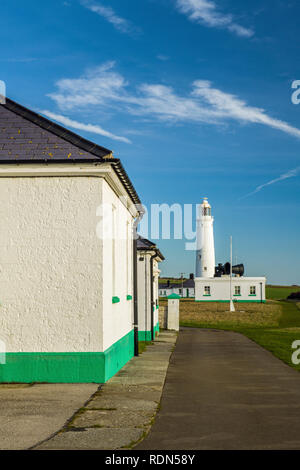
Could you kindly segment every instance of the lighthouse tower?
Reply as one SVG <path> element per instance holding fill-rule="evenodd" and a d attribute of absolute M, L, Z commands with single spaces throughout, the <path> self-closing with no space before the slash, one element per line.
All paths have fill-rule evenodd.
<path fill-rule="evenodd" d="M 197 226 L 197 240 L 196 263 L 196 277 L 209 278 L 213 278 L 215 273 L 215 257 L 214 240 L 213 225 L 214 219 L 211 214 L 211 207 L 206 197 L 204 198 L 202 204 L 198 205 Z"/>

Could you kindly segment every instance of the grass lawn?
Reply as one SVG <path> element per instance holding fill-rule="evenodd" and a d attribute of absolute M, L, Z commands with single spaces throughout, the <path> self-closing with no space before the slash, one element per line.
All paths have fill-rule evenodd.
<path fill-rule="evenodd" d="M 277 300 L 282 300 L 287 298 L 291 293 L 300 291 L 300 287 L 298 286 L 266 286 L 266 296 L 268 299 Z"/>
<path fill-rule="evenodd" d="M 189 327 L 208 328 L 227 330 L 238 332 L 243 334 L 271 352 L 277 357 L 296 369 L 300 371 L 300 365 L 292 365 L 291 358 L 293 351 L 290 346 L 294 340 L 300 340 L 300 304 L 282 301 L 269 301 L 265 304 L 235 304 L 236 312 L 233 313 L 228 311 L 230 305 L 226 304 L 213 303 L 207 304 L 199 303 L 189 300 L 180 303 L 180 325 Z"/>

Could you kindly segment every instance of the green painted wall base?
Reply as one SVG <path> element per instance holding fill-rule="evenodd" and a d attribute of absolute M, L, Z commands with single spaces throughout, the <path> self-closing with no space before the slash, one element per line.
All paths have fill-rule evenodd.
<path fill-rule="evenodd" d="M 261 302 L 261 300 L 251 300 L 253 299 L 245 300 L 236 300 L 235 298 L 234 303 L 267 303 L 266 302 L 266 300 L 264 300 Z M 195 302 L 204 302 L 221 303 L 228 303 L 231 301 L 227 300 L 206 300 L 202 299 L 204 300 L 195 300 Z"/>
<path fill-rule="evenodd" d="M 34 382 L 55 383 L 104 383 L 126 364 L 134 356 L 134 335 L 133 330 L 107 349 L 105 352 L 67 353 L 6 353 L 6 364 L 0 364 L 0 383 L 30 383 Z"/>
<path fill-rule="evenodd" d="M 159 322 L 155 325 L 154 330 L 154 335 L 155 337 L 157 333 L 158 334 L 160 330 L 159 329 Z"/>
<path fill-rule="evenodd" d="M 138 334 L 138 341 L 151 341 L 152 339 L 151 331 L 150 330 L 148 331 L 139 331 Z M 154 326 L 153 330 L 153 334 L 154 338 L 159 332 L 159 322 Z"/>
<path fill-rule="evenodd" d="M 138 331 L 138 341 L 151 341 L 152 339 L 151 335 L 151 331 Z"/>

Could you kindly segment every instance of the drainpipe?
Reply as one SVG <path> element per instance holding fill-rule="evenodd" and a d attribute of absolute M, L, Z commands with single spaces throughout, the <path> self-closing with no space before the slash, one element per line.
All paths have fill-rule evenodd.
<path fill-rule="evenodd" d="M 156 258 L 157 254 L 156 252 L 155 254 L 151 256 L 150 261 L 150 270 L 151 288 L 151 339 L 153 342 L 154 338 L 154 297 L 153 282 L 154 284 L 153 267 L 153 260 Z"/>
<path fill-rule="evenodd" d="M 137 268 L 137 240 L 138 236 L 137 231 L 138 226 L 145 212 L 143 206 L 139 204 L 138 208 L 139 212 L 137 217 L 134 221 L 133 226 L 133 288 L 134 310 L 134 355 L 137 356 L 139 355 L 138 350 L 138 291 Z"/>

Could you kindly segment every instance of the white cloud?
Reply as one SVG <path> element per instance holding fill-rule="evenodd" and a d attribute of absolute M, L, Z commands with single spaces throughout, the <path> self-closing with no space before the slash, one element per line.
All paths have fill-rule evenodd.
<path fill-rule="evenodd" d="M 135 90 L 130 89 L 129 85 L 122 75 L 115 71 L 113 61 L 88 71 L 80 78 L 59 80 L 57 84 L 58 92 L 49 95 L 57 104 L 60 109 L 69 110 L 90 109 L 92 105 L 99 107 L 99 111 L 103 112 L 104 108 L 115 108 L 119 113 L 124 112 L 153 119 L 158 119 L 172 123 L 179 122 L 185 122 L 206 123 L 219 125 L 230 120 L 243 124 L 248 123 L 261 124 L 281 131 L 296 137 L 300 139 L 300 130 L 281 120 L 269 116 L 264 109 L 253 107 L 233 94 L 227 93 L 212 87 L 211 81 L 201 80 L 193 81 L 191 92 L 183 96 L 176 93 L 172 87 L 159 84 L 142 84 Z"/>
<path fill-rule="evenodd" d="M 71 119 L 62 115 L 56 114 L 51 112 L 47 110 L 42 110 L 41 113 L 53 120 L 60 123 L 66 127 L 70 127 L 75 129 L 93 133 L 94 134 L 98 134 L 109 138 L 114 140 L 119 141 L 126 143 L 131 143 L 131 141 L 124 137 L 118 136 L 110 132 L 105 130 L 101 127 L 97 125 L 87 124 L 82 123 Z"/>
<path fill-rule="evenodd" d="M 129 33 L 133 31 L 133 29 L 130 22 L 123 18 L 117 15 L 114 11 L 110 6 L 104 6 L 99 3 L 95 3 L 89 0 L 80 0 L 81 5 L 85 7 L 91 11 L 106 19 L 110 23 L 118 30 L 124 33 Z"/>
<path fill-rule="evenodd" d="M 249 193 L 240 199 L 243 199 L 250 196 L 255 194 L 259 192 L 264 188 L 282 181 L 296 176 L 298 175 L 300 171 L 300 167 L 298 167 L 296 168 L 291 170 L 281 175 L 277 178 L 270 181 L 261 185 L 257 186 L 255 190 Z"/>
<path fill-rule="evenodd" d="M 215 111 L 216 115 L 220 118 L 226 119 L 227 118 L 236 120 L 240 122 L 256 123 L 268 126 L 300 138 L 300 130 L 292 126 L 285 122 L 275 118 L 270 117 L 263 109 L 250 106 L 244 101 L 231 94 L 225 93 L 217 89 L 212 88 L 210 82 L 204 81 L 195 81 L 193 93 L 194 96 L 204 100 L 210 108 Z"/>
<path fill-rule="evenodd" d="M 230 14 L 223 14 L 218 11 L 216 3 L 211 0 L 176 0 L 176 6 L 179 11 L 184 14 L 187 15 L 190 20 L 195 22 L 204 24 L 210 27 L 223 28 L 228 30 L 242 37 L 252 37 L 254 34 L 253 30 L 244 27 L 236 23 L 232 15 Z"/>
<path fill-rule="evenodd" d="M 157 59 L 164 62 L 169 60 L 170 59 L 169 56 L 163 55 L 164 54 L 159 54 L 158 56 L 157 54 Z"/>
<path fill-rule="evenodd" d="M 122 76 L 112 70 L 114 66 L 114 62 L 108 62 L 100 66 L 87 71 L 83 77 L 75 79 L 65 79 L 59 80 L 56 84 L 58 92 L 47 95 L 55 101 L 60 108 L 66 110 L 81 107 L 86 107 L 92 105 L 97 105 L 104 104 L 105 101 L 110 100 L 112 101 L 118 99 L 120 90 L 125 87 L 126 83 Z"/>

